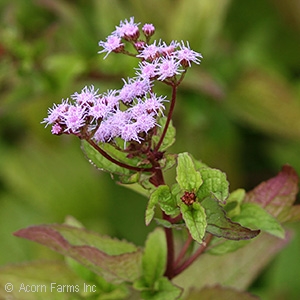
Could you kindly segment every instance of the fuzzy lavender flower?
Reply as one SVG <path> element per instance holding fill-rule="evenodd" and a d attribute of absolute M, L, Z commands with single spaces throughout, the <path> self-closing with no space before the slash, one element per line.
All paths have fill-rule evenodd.
<path fill-rule="evenodd" d="M 141 51 L 140 52 L 136 57 L 146 60 L 151 62 L 157 58 L 160 57 L 162 49 L 161 41 L 160 40 L 156 46 L 156 42 L 158 41 L 154 41 L 153 43 L 149 45 L 145 45 L 144 49 Z"/>
<path fill-rule="evenodd" d="M 163 81 L 168 78 L 170 78 L 176 75 L 178 75 L 184 70 L 180 69 L 180 63 L 177 61 L 172 57 L 161 57 L 158 62 L 159 62 L 158 67 L 157 73 L 158 77 L 157 80 Z"/>
<path fill-rule="evenodd" d="M 52 125 L 56 123 L 64 123 L 65 121 L 64 115 L 68 110 L 70 106 L 69 102 L 68 104 L 68 99 L 66 100 L 63 99 L 61 104 L 54 104 L 53 107 L 48 109 L 48 117 L 43 119 L 42 123 L 46 123 L 46 128 L 48 125 Z"/>
<path fill-rule="evenodd" d="M 85 126 L 86 108 L 78 105 L 74 106 L 71 105 L 68 110 L 68 111 L 64 113 L 64 117 L 65 121 L 64 122 L 66 127 L 65 130 L 66 132 L 77 133 L 79 132 L 81 127 Z"/>
<path fill-rule="evenodd" d="M 124 85 L 120 91 L 119 94 L 120 99 L 121 99 L 124 104 L 128 104 L 132 102 L 136 97 L 143 97 L 146 93 L 150 91 L 151 87 L 151 83 L 148 79 L 138 78 L 137 79 L 129 78 L 127 83 L 124 79 Z"/>
<path fill-rule="evenodd" d="M 176 59 L 180 62 L 182 66 L 187 67 L 191 67 L 191 66 L 192 61 L 193 63 L 200 64 L 202 58 L 203 58 L 201 54 L 193 50 L 191 50 L 188 42 L 186 42 L 186 47 L 183 41 L 179 45 L 179 49 L 173 54 Z"/>
<path fill-rule="evenodd" d="M 98 92 L 98 88 L 96 91 L 93 85 L 92 85 L 89 87 L 85 86 L 80 93 L 75 92 L 71 97 L 78 105 L 87 105 L 91 106 L 96 100 L 99 97 L 97 93 Z"/>
<path fill-rule="evenodd" d="M 138 68 L 136 68 L 136 75 L 141 78 L 144 79 L 148 79 L 150 80 L 155 78 L 157 74 L 157 66 L 158 64 L 156 60 L 155 60 L 151 62 L 144 61 L 140 62 Z"/>
<path fill-rule="evenodd" d="M 107 52 L 105 56 L 104 55 L 104 60 L 111 52 L 115 52 L 118 53 L 122 52 L 124 48 L 124 44 L 121 42 L 121 38 L 119 36 L 113 35 L 111 35 L 107 37 L 106 42 L 102 41 L 101 41 L 98 43 L 100 47 L 103 47 L 103 50 L 99 51 L 98 52 L 98 53 L 102 53 Z"/>
<path fill-rule="evenodd" d="M 128 41 L 136 41 L 138 38 L 140 34 L 139 31 L 139 27 L 138 27 L 140 23 L 135 23 L 134 21 L 134 17 L 131 17 L 129 21 L 127 19 L 123 22 L 124 21 L 121 21 L 119 26 L 116 26 L 116 29 L 112 34 L 121 38 L 123 38 Z"/>
<path fill-rule="evenodd" d="M 147 23 L 143 25 L 142 30 L 145 36 L 148 37 L 152 36 L 155 32 L 155 28 L 153 24 L 147 24 Z"/>

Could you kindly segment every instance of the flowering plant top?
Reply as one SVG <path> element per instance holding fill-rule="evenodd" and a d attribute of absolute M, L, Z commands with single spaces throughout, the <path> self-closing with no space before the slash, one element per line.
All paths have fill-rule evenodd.
<path fill-rule="evenodd" d="M 52 126 L 51 132 L 55 135 L 74 135 L 81 139 L 83 149 L 87 157 L 95 166 L 116 176 L 119 182 L 139 192 L 148 198 L 148 202 L 145 213 L 145 224 L 149 225 L 154 219 L 163 229 L 158 228 L 148 236 L 143 253 L 139 248 L 127 243 L 93 234 L 82 228 L 66 225 L 44 225 L 21 230 L 15 234 L 43 244 L 58 252 L 71 257 L 91 270 L 105 280 L 116 285 L 123 284 L 126 299 L 132 290 L 140 292 L 142 299 L 172 299 L 178 299 L 183 291 L 170 281 L 187 269 L 202 253 L 224 254 L 235 250 L 248 243 L 262 231 L 280 238 L 285 238 L 285 232 L 278 220 L 287 217 L 288 211 L 300 218 L 298 207 L 294 211 L 292 205 L 299 180 L 292 168 L 286 166 L 273 181 L 248 194 L 241 188 L 229 194 L 229 184 L 225 173 L 217 169 L 211 168 L 188 153 L 171 154 L 166 151 L 175 141 L 175 130 L 172 121 L 177 95 L 177 90 L 189 68 L 194 64 L 200 64 L 203 55 L 191 49 L 188 42 L 152 40 L 155 30 L 154 25 L 136 23 L 133 17 L 121 22 L 105 40 L 99 42 L 100 49 L 99 53 L 105 53 L 104 58 L 113 53 L 135 57 L 138 61 L 134 77 L 123 79 L 122 88 L 101 92 L 92 85 L 84 87 L 48 110 L 48 115 L 42 122 Z M 158 81 L 171 88 L 170 96 L 156 94 L 155 87 Z M 165 171 L 172 167 L 176 168 L 172 184 L 168 185 L 164 180 Z M 174 242 L 174 229 L 181 229 L 183 242 Z M 275 191 L 270 198 L 264 196 L 271 189 Z M 232 243 L 242 239 L 243 243 Z"/>
<path fill-rule="evenodd" d="M 65 134 L 73 134 L 83 139 L 90 139 L 98 143 L 112 142 L 117 138 L 121 138 L 126 146 L 126 142 L 147 143 L 153 132 L 154 128 L 158 126 L 157 118 L 164 115 L 166 96 L 159 96 L 154 93 L 153 86 L 155 81 L 161 81 L 176 88 L 181 82 L 185 73 L 192 63 L 199 64 L 202 57 L 200 53 L 191 50 L 188 43 L 173 41 L 169 44 L 160 40 L 150 43 L 151 38 L 155 31 L 155 27 L 151 24 L 145 24 L 140 32 L 139 23 L 134 23 L 134 17 L 129 20 L 121 21 L 114 32 L 106 38 L 106 41 L 100 41 L 99 46 L 103 49 L 98 53 L 106 53 L 105 57 L 112 52 L 134 56 L 140 60 L 135 72 L 136 76 L 133 78 L 123 79 L 123 87 L 118 90 L 110 90 L 103 93 L 98 93 L 94 86 L 84 87 L 80 93 L 75 93 L 71 96 L 71 100 L 62 100 L 61 104 L 55 104 L 48 112 L 48 117 L 42 121 L 48 125 L 52 125 L 52 133 L 56 135 Z M 135 52 L 128 52 L 125 44 L 131 44 Z M 167 118 L 171 120 L 171 114 Z"/>

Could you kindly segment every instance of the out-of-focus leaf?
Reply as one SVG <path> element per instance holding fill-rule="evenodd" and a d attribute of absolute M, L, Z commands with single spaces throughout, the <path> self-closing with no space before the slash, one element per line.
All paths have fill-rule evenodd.
<path fill-rule="evenodd" d="M 156 228 L 155 230 L 148 235 L 145 246 L 142 261 L 142 265 L 143 271 L 142 276 L 146 286 L 152 288 L 156 281 L 163 276 L 166 266 L 167 248 L 164 231 L 160 228 Z"/>
<path fill-rule="evenodd" d="M 196 171 L 195 168 L 192 158 L 190 157 L 188 153 L 182 153 L 178 154 L 178 164 L 176 170 L 176 180 L 180 186 L 182 190 L 187 191 L 197 191 L 203 182 L 203 181 L 201 177 L 200 172 Z"/>
<path fill-rule="evenodd" d="M 217 200 L 223 201 L 228 197 L 229 191 L 228 192 L 229 184 L 227 180 L 226 175 L 226 174 L 217 169 L 209 168 L 200 168 L 199 171 L 201 175 L 203 182 L 203 184 L 202 184 L 197 192 L 197 196 L 200 200 L 213 195 Z"/>
<path fill-rule="evenodd" d="M 199 291 L 195 290 L 191 291 L 186 299 L 187 300 L 215 300 L 213 299 L 231 300 L 235 299 L 242 300 L 259 300 L 259 298 L 250 294 L 251 293 L 244 292 L 230 288 L 227 288 L 219 286 L 216 286 L 212 287 L 205 287 Z"/>
<path fill-rule="evenodd" d="M 257 70 L 247 73 L 241 76 L 239 81 L 228 97 L 226 103 L 231 112 L 243 122 L 248 124 L 273 136 L 276 135 L 286 138 L 295 139 L 299 139 L 300 135 L 300 106 L 295 95 L 291 91 L 290 87 L 282 79 L 274 77 L 260 71 Z"/>
<path fill-rule="evenodd" d="M 102 297 L 99 299 L 123 299 L 130 294 L 125 284 L 114 285 L 109 283 L 102 282 L 101 277 L 94 278 L 90 282 L 89 278 L 80 278 L 63 262 L 51 261 L 37 262 L 25 263 L 17 265 L 10 265 L 0 268 L 0 299 L 29 300 L 37 300 L 44 299 L 48 300 L 57 299 L 71 300 L 80 299 L 88 299 L 96 297 Z M 13 290 L 7 293 L 4 286 L 10 282 L 13 286 Z"/>
<path fill-rule="evenodd" d="M 279 173 L 274 177 L 260 184 L 255 188 L 251 191 L 247 193 L 244 202 L 256 203 L 262 207 L 273 216 L 277 218 L 280 221 L 284 219 L 288 220 L 287 214 L 291 211 L 295 199 L 298 192 L 298 178 L 297 174 L 293 168 L 287 165 L 285 165 Z M 295 213 L 297 213 L 297 208 L 294 212 L 293 218 L 295 219 Z M 296 217 L 299 218 L 300 216 Z"/>
<path fill-rule="evenodd" d="M 238 189 L 230 193 L 230 194 L 226 201 L 224 208 L 229 218 L 239 214 L 240 212 L 240 206 L 244 198 L 246 193 L 244 189 Z"/>
<path fill-rule="evenodd" d="M 0 298 L 3 299 L 28 300 L 37 300 L 44 299 L 48 300 L 55 299 L 82 299 L 82 294 L 84 286 L 84 281 L 78 277 L 62 262 L 52 262 L 33 262 L 24 264 L 8 266 L 0 268 Z M 74 289 L 75 292 L 58 290 L 59 285 L 69 285 L 69 287 Z M 6 283 L 11 283 L 14 289 L 10 292 L 6 292 L 5 287 Z M 37 289 L 35 290 L 26 292 L 27 288 L 30 289 Z"/>
<path fill-rule="evenodd" d="M 55 224 L 51 225 L 46 225 L 34 226 L 19 230 L 15 234 L 16 236 L 28 239 L 44 245 L 53 250 L 63 255 L 68 256 L 74 259 L 102 277 L 106 280 L 114 283 L 118 283 L 126 281 L 133 281 L 140 276 L 141 252 L 137 247 L 130 243 L 108 237 L 104 237 L 81 228 L 72 227 L 67 225 L 62 225 Z"/>
<path fill-rule="evenodd" d="M 207 285 L 222 285 L 243 290 L 247 289 L 257 275 L 289 241 L 292 235 L 288 232 L 285 239 L 281 239 L 265 233 L 260 234 L 257 238 L 253 239 L 248 245 L 234 252 L 219 256 L 213 255 L 206 253 L 199 257 L 190 267 L 173 279 L 174 283 L 186 289 L 193 288 L 199 289 Z"/>
<path fill-rule="evenodd" d="M 160 151 L 164 151 L 171 146 L 175 142 L 176 130 L 171 121 L 169 125 L 165 136 L 160 148 L 159 149 Z M 158 142 L 166 124 L 167 117 L 161 117 L 158 122 L 159 126 L 157 132 L 158 130 L 158 134 L 154 136 L 153 135 L 153 140 L 156 144 Z"/>
<path fill-rule="evenodd" d="M 235 221 L 246 227 L 254 229 L 259 229 L 269 233 L 280 238 L 284 238 L 285 232 L 281 225 L 276 219 L 260 206 L 258 204 L 250 203 L 244 203 L 241 207 L 241 211 L 239 215 L 234 218 L 234 222 Z"/>
<path fill-rule="evenodd" d="M 210 244 L 211 247 L 209 247 L 208 252 L 209 253 L 215 255 L 223 255 L 227 253 L 233 252 L 245 246 L 252 241 L 250 240 L 230 240 L 222 238 L 223 239 L 217 238 L 213 238 L 211 243 Z"/>
<path fill-rule="evenodd" d="M 141 292 L 142 299 L 149 300 L 166 300 L 166 299 L 170 300 L 174 300 L 178 299 L 182 292 L 182 291 L 183 290 L 176 286 L 170 281 L 165 277 L 162 277 L 157 280 L 153 289 L 149 290 L 146 289 Z"/>
<path fill-rule="evenodd" d="M 182 215 L 182 216 L 189 231 L 193 239 L 197 241 L 198 243 L 202 243 L 202 240 L 205 234 L 205 232 L 207 225 L 205 210 L 204 209 L 199 202 L 194 202 L 193 204 L 189 206 L 183 203 L 180 204 L 180 208 Z"/>
<path fill-rule="evenodd" d="M 204 207 L 207 220 L 207 226 L 206 230 L 210 233 L 218 237 L 223 237 L 227 239 L 236 240 L 250 239 L 255 237 L 259 234 L 260 230 L 252 230 L 248 228 L 244 227 L 238 223 L 231 221 L 226 215 L 224 210 L 217 201 L 209 197 L 205 198 L 200 204 Z"/>

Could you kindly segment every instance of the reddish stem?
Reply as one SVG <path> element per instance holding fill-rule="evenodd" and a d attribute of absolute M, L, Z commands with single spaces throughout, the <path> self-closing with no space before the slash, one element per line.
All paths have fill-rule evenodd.
<path fill-rule="evenodd" d="M 189 234 L 187 239 L 176 260 L 174 264 L 174 268 L 176 268 L 177 265 L 179 265 L 186 254 L 187 251 L 193 240 L 190 234 Z"/>
<path fill-rule="evenodd" d="M 213 236 L 211 234 L 207 234 L 207 235 L 204 242 L 200 245 L 197 251 L 190 257 L 178 267 L 174 270 L 174 277 L 182 272 L 192 264 L 206 249 L 211 240 Z"/>
<path fill-rule="evenodd" d="M 100 153 L 100 154 L 113 163 L 119 166 L 130 170 L 139 172 L 143 171 L 147 172 L 151 172 L 153 171 L 153 167 L 149 168 L 142 168 L 129 165 L 124 163 L 117 160 L 112 157 L 107 153 L 92 140 L 90 139 L 86 139 L 87 142 Z"/>
<path fill-rule="evenodd" d="M 172 118 L 172 116 L 175 106 L 176 100 L 177 84 L 173 84 L 172 87 L 172 97 L 170 106 L 167 118 L 166 123 L 161 136 L 158 143 L 157 144 L 154 150 L 156 152 L 158 151 L 164 139 L 167 132 L 168 127 Z"/>

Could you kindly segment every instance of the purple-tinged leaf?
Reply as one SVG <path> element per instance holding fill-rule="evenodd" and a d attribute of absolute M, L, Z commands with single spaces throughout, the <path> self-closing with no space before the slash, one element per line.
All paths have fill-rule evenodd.
<path fill-rule="evenodd" d="M 210 255 L 209 253 L 205 253 L 198 258 L 190 267 L 173 279 L 173 282 L 186 290 L 190 288 L 195 288 L 199 289 L 208 285 L 223 285 L 245 291 L 257 276 L 284 246 L 290 241 L 291 237 L 290 232 L 287 232 L 285 239 L 281 239 L 265 233 L 261 233 L 258 237 L 254 239 L 247 245 L 234 252 L 228 253 L 224 255 Z"/>
<path fill-rule="evenodd" d="M 260 184 L 255 188 L 251 191 L 247 193 L 244 202 L 258 203 L 262 207 L 268 212 L 275 217 L 280 221 L 289 219 L 287 216 L 296 198 L 298 191 L 298 178 L 297 174 L 293 168 L 288 165 L 284 165 L 279 173 L 274 177 Z M 295 214 L 293 218 L 295 219 Z"/>
<path fill-rule="evenodd" d="M 83 299 L 89 298 L 90 296 L 95 297 L 100 294 L 107 299 L 123 299 L 128 296 L 128 292 L 127 287 L 123 284 L 114 286 L 110 284 L 110 289 L 107 289 L 107 282 L 103 286 L 99 280 L 95 281 L 86 278 L 84 279 L 76 275 L 68 266 L 65 262 L 47 261 L 39 262 L 34 262 L 8 265 L 0 268 L 0 299 L 29 300 L 45 300 L 62 299 L 66 300 Z M 94 291 L 89 294 L 88 290 L 91 285 Z M 6 291 L 5 288 L 14 287 L 11 292 Z M 5 285 L 8 283 L 13 285 Z"/>
<path fill-rule="evenodd" d="M 67 225 L 62 225 L 55 224 L 51 225 L 46 225 L 34 226 L 19 230 L 14 235 L 25 238 L 41 244 L 59 253 L 72 258 L 91 270 L 101 276 L 106 280 L 116 283 L 127 281 L 134 281 L 140 276 L 141 256 L 141 251 L 135 246 L 127 242 L 101 236 L 97 234 L 81 228 L 72 227 Z"/>

